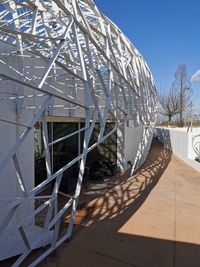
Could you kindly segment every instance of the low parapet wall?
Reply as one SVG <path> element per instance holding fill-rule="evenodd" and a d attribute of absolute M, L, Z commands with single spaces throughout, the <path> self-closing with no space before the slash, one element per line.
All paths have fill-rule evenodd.
<path fill-rule="evenodd" d="M 156 128 L 156 132 L 155 133 L 159 140 L 169 148 L 175 154 L 188 164 L 190 166 L 200 172 L 200 163 L 196 162 L 195 159 L 197 156 L 193 148 L 192 143 L 193 138 L 197 135 L 200 134 L 200 128 L 194 128 L 191 132 L 187 132 L 187 128 Z"/>

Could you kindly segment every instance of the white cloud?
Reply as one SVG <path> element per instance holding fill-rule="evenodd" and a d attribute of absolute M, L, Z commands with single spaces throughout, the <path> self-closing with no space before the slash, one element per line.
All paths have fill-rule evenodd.
<path fill-rule="evenodd" d="M 191 80 L 191 82 L 199 82 L 200 80 L 200 70 L 198 70 L 192 75 Z"/>

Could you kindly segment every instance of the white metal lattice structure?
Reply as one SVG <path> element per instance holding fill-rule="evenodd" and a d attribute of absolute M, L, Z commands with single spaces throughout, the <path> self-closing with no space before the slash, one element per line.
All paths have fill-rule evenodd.
<path fill-rule="evenodd" d="M 13 266 L 19 266 L 24 260 L 35 248 L 49 244 L 51 245 L 29 266 L 35 266 L 65 240 L 70 239 L 84 172 L 87 154 L 112 134 L 129 123 L 133 123 L 134 127 L 143 126 L 143 131 L 137 146 L 137 152 L 134 158 L 132 172 L 139 167 L 146 157 L 151 141 L 156 113 L 156 91 L 152 76 L 148 67 L 142 56 L 133 46 L 114 23 L 102 14 L 91 0 L 17 0 L 0 0 L 0 79 L 1 91 L 0 106 L 1 114 L 0 119 L 1 125 L 8 124 L 16 124 L 16 142 L 10 143 L 8 147 L 1 146 L 3 153 L 0 154 L 0 179 L 6 179 L 6 169 L 12 167 L 15 172 L 12 183 L 17 183 L 19 190 L 17 195 L 4 195 L 0 188 L 1 205 L 0 216 L 0 237 L 5 239 L 15 233 L 23 244 L 21 254 Z M 53 174 L 52 170 L 49 149 L 54 144 L 70 138 L 71 134 L 49 143 L 47 127 L 47 116 L 60 115 L 64 116 L 81 117 L 85 119 L 85 126 L 77 131 L 84 132 L 84 142 L 83 149 L 77 157 Z M 20 150 L 32 137 L 34 126 L 40 118 L 42 122 L 47 178 L 38 186 L 27 186 L 26 182 L 28 178 L 23 169 L 23 154 Z M 63 173 L 79 160 L 80 166 L 78 180 L 75 192 L 59 211 L 56 208 L 59 186 L 61 182 Z M 59 233 L 61 219 L 68 209 L 71 209 L 70 223 L 64 234 Z M 45 209 L 47 209 L 44 226 L 33 230 L 35 216 Z M 98 120 L 100 126 L 100 130 L 97 142 L 91 146 L 88 146 L 95 124 Z M 115 123 L 115 128 L 105 135 L 105 127 L 107 120 Z M 51 196 L 45 196 L 45 187 L 54 180 L 54 185 Z M 38 208 L 34 204 L 36 199 L 46 199 Z M 23 216 L 17 216 L 19 209 L 23 209 Z M 28 205 L 28 210 L 22 208 Z M 18 253 L 14 251 L 11 256 Z M 132 142 L 137 142 L 133 138 Z"/>

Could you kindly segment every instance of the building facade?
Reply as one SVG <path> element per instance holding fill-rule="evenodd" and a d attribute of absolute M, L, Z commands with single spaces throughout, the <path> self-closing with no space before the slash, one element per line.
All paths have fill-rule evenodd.
<path fill-rule="evenodd" d="M 33 262 L 32 266 L 36 265 L 64 241 L 71 238 L 74 219 L 82 184 L 88 178 L 101 178 L 105 174 L 102 170 L 109 172 L 111 176 L 118 172 L 124 172 L 131 167 L 133 173 L 146 159 L 152 139 L 156 113 L 156 90 L 151 73 L 144 59 L 138 51 L 124 35 L 116 25 L 100 12 L 92 0 L 47 0 L 43 1 L 34 0 L 10 1 L 1 4 L 0 15 L 0 86 L 1 90 L 0 121 L 1 132 L 0 139 L 0 203 L 2 207 L 0 215 L 0 260 L 20 254 L 15 266 L 19 266 L 23 261 L 35 248 L 50 244 L 46 251 Z M 64 234 L 60 235 L 59 230 L 62 217 L 70 209 L 70 222 Z M 66 201 L 62 207 L 58 207 L 57 202 L 61 191 L 67 196 Z M 42 225 L 36 223 L 38 215 L 45 210 L 44 221 Z"/>

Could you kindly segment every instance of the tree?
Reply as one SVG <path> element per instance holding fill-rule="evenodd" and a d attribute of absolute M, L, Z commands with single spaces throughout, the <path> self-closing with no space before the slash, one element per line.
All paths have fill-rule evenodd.
<path fill-rule="evenodd" d="M 179 118 L 179 126 L 181 126 L 181 128 L 184 124 L 184 115 L 185 113 L 192 105 L 191 95 L 192 91 L 190 83 L 188 78 L 186 66 L 185 64 L 180 64 L 182 65 L 179 65 L 175 73 L 175 77 L 174 81 L 172 85 L 173 91 L 176 92 L 177 95 L 179 99 L 179 108 L 178 112 Z"/>
<path fill-rule="evenodd" d="M 179 110 L 179 99 L 178 95 L 174 89 L 173 88 L 167 93 L 161 92 L 158 94 L 158 98 L 159 108 L 158 110 L 160 114 L 168 118 L 168 125 L 171 121 L 172 117 L 173 117 L 178 114 Z"/>

